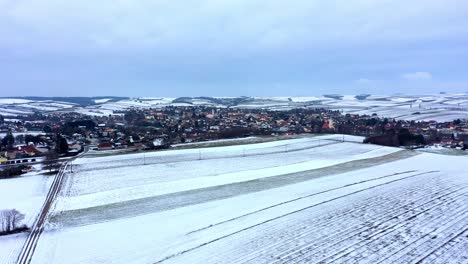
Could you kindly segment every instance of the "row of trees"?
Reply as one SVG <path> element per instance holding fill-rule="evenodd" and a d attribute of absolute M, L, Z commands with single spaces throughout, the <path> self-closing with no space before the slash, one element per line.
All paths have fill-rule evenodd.
<path fill-rule="evenodd" d="M 9 166 L 5 168 L 1 168 L 0 171 L 0 179 L 12 178 L 20 175 L 24 173 L 23 171 L 28 167 L 25 165 L 19 165 L 17 166 Z"/>
<path fill-rule="evenodd" d="M 19 231 L 23 231 L 27 229 L 26 225 L 21 225 L 21 222 L 25 219 L 25 215 L 20 213 L 18 210 L 14 209 L 9 209 L 7 210 L 1 210 L 0 213 L 0 235 L 4 235 L 14 233 Z"/>
<path fill-rule="evenodd" d="M 1 147 L 2 147 L 6 149 L 13 149 L 15 142 L 21 144 L 27 144 L 31 142 L 35 144 L 41 143 L 45 143 L 44 138 L 40 136 L 30 135 L 29 134 L 23 135 L 19 135 L 15 137 L 11 131 L 9 131 L 4 138 L 1 139 L 0 143 Z M 68 143 L 66 139 L 59 133 L 58 132 L 55 136 L 55 150 L 60 154 L 64 154 L 68 152 Z"/>
<path fill-rule="evenodd" d="M 5 137 L 1 140 L 1 146 L 5 148 L 9 149 L 13 148 L 15 142 L 15 138 L 10 130 Z"/>

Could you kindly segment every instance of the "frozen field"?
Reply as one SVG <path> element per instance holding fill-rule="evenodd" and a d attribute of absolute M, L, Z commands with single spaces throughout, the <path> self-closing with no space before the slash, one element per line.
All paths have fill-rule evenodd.
<path fill-rule="evenodd" d="M 20 115 L 29 115 L 38 110 L 45 112 L 51 111 L 76 112 L 92 116 L 105 116 L 123 111 L 132 108 L 146 109 L 151 108 L 158 108 L 166 106 L 197 106 L 201 105 L 221 108 L 230 107 L 244 109 L 252 109 L 287 110 L 305 107 L 334 109 L 348 113 L 372 115 L 374 113 L 382 117 L 404 119 L 404 120 L 427 121 L 434 120 L 439 122 L 452 121 L 457 118 L 464 119 L 468 118 L 468 93 L 455 94 L 389 95 L 357 96 L 353 95 L 331 96 L 285 97 L 248 97 L 238 98 L 237 102 L 233 104 L 232 98 L 215 97 L 209 98 L 194 98 L 184 97 L 182 101 L 180 98 L 132 98 L 114 101 L 109 98 L 95 99 L 95 105 L 85 106 L 80 106 L 70 103 L 48 100 L 38 101 L 19 99 L 0 98 L 0 114 L 9 117 Z"/>
<path fill-rule="evenodd" d="M 76 162 L 74 173 L 66 173 L 64 185 L 37 246 L 31 263 L 301 263 L 358 262 L 365 263 L 400 263 L 421 261 L 425 263 L 466 263 L 468 248 L 467 233 L 468 219 L 468 179 L 463 166 L 467 161 L 466 156 L 448 156 L 331 140 L 326 140 L 324 136 L 319 144 L 316 138 L 204 149 L 157 152 L 147 155 L 151 162 L 146 165 L 139 164 L 140 154 L 93 158 L 82 158 Z M 197 159 L 198 151 L 202 151 L 202 159 Z"/>
<path fill-rule="evenodd" d="M 53 176 L 48 176 L 38 175 L 37 172 L 30 172 L 20 177 L 9 179 L 0 179 L 0 210 L 7 209 L 15 209 L 26 215 L 23 223 L 31 227 L 43 204 L 50 185 L 53 178 Z M 16 259 L 26 239 L 27 235 L 28 234 L 23 233 L 5 236 L 0 236 L 0 263 L 16 263 Z"/>
<path fill-rule="evenodd" d="M 439 122 L 452 121 L 458 118 L 468 118 L 468 94 L 440 94 L 418 95 L 380 95 L 369 96 L 365 99 L 359 100 L 353 95 L 345 95 L 340 98 L 334 98 L 325 96 L 301 97 L 253 97 L 231 107 L 245 109 L 255 109 L 259 108 L 273 110 L 288 110 L 300 107 L 322 107 L 332 109 L 341 110 L 346 113 L 365 114 L 371 115 L 375 113 L 381 117 L 405 119 L 406 120 L 423 120 L 427 121 L 434 120 Z M 97 111 L 88 113 L 93 114 L 98 113 L 106 109 L 109 111 L 122 110 L 132 107 L 140 108 L 157 107 L 172 105 L 188 106 L 199 105 L 222 107 L 226 107 L 226 105 L 219 104 L 214 101 L 197 98 L 187 98 L 185 103 L 174 103 L 172 98 L 160 98 L 156 100 L 147 100 L 141 99 L 134 99 L 124 100 L 117 102 L 105 103 L 96 107 Z"/>

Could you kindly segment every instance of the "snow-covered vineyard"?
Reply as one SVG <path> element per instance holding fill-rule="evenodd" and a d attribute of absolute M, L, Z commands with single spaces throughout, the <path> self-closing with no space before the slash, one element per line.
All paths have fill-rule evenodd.
<path fill-rule="evenodd" d="M 468 259 L 468 177 L 466 173 L 467 156 L 447 156 L 341 141 L 323 136 L 257 144 L 212 148 L 166 151 L 152 153 L 88 158 L 79 158 L 73 165 L 73 172 L 66 172 L 61 191 L 52 208 L 32 259 L 32 263 L 328 263 L 332 262 L 391 263 L 421 262 L 426 263 L 466 263 Z"/>

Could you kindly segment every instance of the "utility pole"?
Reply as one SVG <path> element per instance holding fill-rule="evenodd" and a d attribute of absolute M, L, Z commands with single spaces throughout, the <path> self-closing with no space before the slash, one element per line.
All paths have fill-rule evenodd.
<path fill-rule="evenodd" d="M 144 162 L 144 165 L 146 165 L 146 161 L 145 152 L 143 155 L 144 160 L 143 158 Z"/>

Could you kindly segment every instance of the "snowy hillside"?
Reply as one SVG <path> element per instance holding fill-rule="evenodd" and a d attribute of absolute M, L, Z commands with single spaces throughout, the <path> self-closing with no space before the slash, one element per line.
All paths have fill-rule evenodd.
<path fill-rule="evenodd" d="M 32 263 L 295 263 L 359 262 L 364 263 L 400 263 L 410 260 L 425 263 L 463 263 L 467 259 L 468 246 L 466 225 L 468 221 L 468 178 L 463 166 L 456 165 L 466 163 L 467 157 L 446 156 L 356 143 L 362 138 L 350 137 L 341 142 L 339 135 L 315 137 L 238 146 L 180 150 L 102 157 L 83 157 L 74 162 L 73 172 L 66 173 L 64 184 L 35 251 Z"/>
<path fill-rule="evenodd" d="M 246 109 L 288 110 L 303 107 L 318 108 L 316 107 L 339 110 L 344 113 L 365 114 L 370 115 L 375 114 L 384 117 L 418 121 L 419 120 L 452 121 L 459 118 L 464 119 L 468 118 L 468 94 L 438 94 L 434 95 L 332 95 L 305 97 L 184 97 L 176 98 L 154 97 L 127 98 L 123 99 L 102 97 L 98 99 L 89 98 L 83 102 L 93 102 L 87 105 L 50 100 L 33 100 L 0 98 L 0 114 L 7 116 L 28 115 L 36 111 L 49 112 L 53 111 L 72 112 L 77 112 L 89 115 L 106 116 L 110 114 L 117 114 L 122 111 L 132 108 L 158 108 L 168 106 L 206 106 L 222 108 L 227 107 Z"/>

